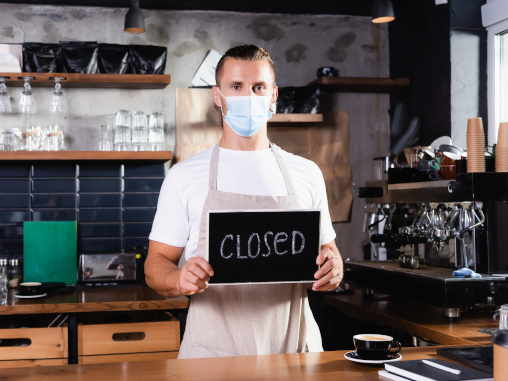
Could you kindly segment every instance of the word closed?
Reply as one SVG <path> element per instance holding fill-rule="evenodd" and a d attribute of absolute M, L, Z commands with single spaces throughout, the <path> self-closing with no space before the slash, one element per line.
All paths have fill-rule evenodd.
<path fill-rule="evenodd" d="M 208 259 L 214 271 L 209 283 L 214 284 L 280 282 L 307 282 L 314 281 L 314 274 L 317 269 L 316 259 L 320 249 L 319 231 L 320 217 L 320 211 L 314 210 L 254 210 L 250 211 L 210 211 L 208 222 Z"/>
<path fill-rule="evenodd" d="M 252 233 L 247 240 L 246 248 L 242 246 L 241 235 L 236 235 L 236 246 L 234 241 L 235 239 L 233 234 L 229 234 L 224 237 L 221 243 L 220 252 L 222 258 L 229 259 L 236 255 L 238 259 L 242 259 L 255 258 L 259 256 L 266 257 L 272 254 L 272 247 L 274 253 L 278 255 L 283 255 L 289 253 L 294 255 L 302 253 L 305 247 L 305 236 L 299 231 L 293 231 L 291 235 L 293 237 L 288 241 L 288 234 L 284 232 L 279 232 L 275 234 L 271 230 L 264 234 L 262 239 L 258 233 Z M 247 254 L 242 255 L 242 251 Z M 299 241 L 297 244 L 297 237 Z"/>

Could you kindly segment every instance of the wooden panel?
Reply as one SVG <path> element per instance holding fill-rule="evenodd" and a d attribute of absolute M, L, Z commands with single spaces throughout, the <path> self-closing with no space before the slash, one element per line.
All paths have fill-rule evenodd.
<path fill-rule="evenodd" d="M 35 78 L 30 81 L 32 87 L 54 87 L 54 82 L 53 78 L 57 77 L 64 78 L 61 83 L 63 88 L 121 88 L 144 89 L 164 89 L 170 82 L 170 75 L 131 74 L 94 74 L 72 73 L 0 73 L 0 77 L 5 77 L 9 78 L 6 82 L 9 87 L 23 87 L 24 82 L 23 77 L 30 77 Z"/>
<path fill-rule="evenodd" d="M 79 356 L 78 363 L 81 364 L 90 364 L 107 363 L 124 362 L 145 361 L 175 359 L 178 357 L 178 351 L 171 351 L 169 352 L 136 353 L 129 354 L 107 355 L 85 356 Z"/>
<path fill-rule="evenodd" d="M 330 91 L 341 92 L 366 93 L 389 93 L 409 86 L 410 82 L 408 78 L 387 78 L 365 77 L 322 77 L 314 81 L 308 85 L 316 84 L 320 85 L 321 89 Z"/>
<path fill-rule="evenodd" d="M 67 343 L 67 327 L 54 327 L 50 328 L 22 328 L 0 329 L 0 340 L 5 339 L 31 339 L 31 344 L 27 346 L 0 346 L 0 359 L 5 360 L 32 359 L 67 358 L 68 354 Z"/>
<path fill-rule="evenodd" d="M 69 363 L 66 357 L 61 359 L 43 359 L 21 360 L 12 360 L 0 361 L 0 368 L 23 368 L 27 367 L 50 366 L 65 365 Z"/>
<path fill-rule="evenodd" d="M 127 161 L 136 160 L 150 161 L 165 162 L 172 159 L 173 155 L 172 151 L 121 151 L 58 151 L 54 152 L 44 151 L 2 151 L 0 154 L 0 160 L 17 160 L 21 161 L 38 160 L 63 160 L 72 161 L 105 160 Z"/>
<path fill-rule="evenodd" d="M 118 354 L 123 353 L 152 352 L 171 351 L 178 350 L 180 346 L 180 328 L 179 321 L 171 315 L 168 314 L 171 320 L 169 321 L 115 324 L 80 324 L 78 327 L 78 355 Z M 113 341 L 113 335 L 121 333 L 138 333 L 141 332 L 145 334 L 144 339 L 139 340 Z"/>
<path fill-rule="evenodd" d="M 289 113 L 287 114 L 274 114 L 268 123 L 318 123 L 323 121 L 323 114 L 293 114 Z"/>

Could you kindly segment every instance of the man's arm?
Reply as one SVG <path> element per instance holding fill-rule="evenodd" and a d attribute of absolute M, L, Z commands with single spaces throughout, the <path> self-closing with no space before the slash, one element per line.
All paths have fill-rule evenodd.
<path fill-rule="evenodd" d="M 163 296 L 170 297 L 174 297 L 182 295 L 191 295 L 195 293 L 201 293 L 208 287 L 207 283 L 213 274 L 213 271 L 209 263 L 204 259 L 200 257 L 194 257 L 189 259 L 181 269 L 177 267 L 184 248 L 164 244 L 156 241 L 150 241 L 148 255 L 144 266 L 147 285 Z"/>
<path fill-rule="evenodd" d="M 336 245 L 334 240 L 321 246 L 321 250 L 316 260 L 316 264 L 321 267 L 314 273 L 317 281 L 313 283 L 312 290 L 315 291 L 328 291 L 333 290 L 338 287 L 343 275 L 343 263 L 342 258 Z"/>

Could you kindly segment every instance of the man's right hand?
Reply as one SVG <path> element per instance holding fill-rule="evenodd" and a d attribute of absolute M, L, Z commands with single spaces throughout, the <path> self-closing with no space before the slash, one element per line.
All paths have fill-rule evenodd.
<path fill-rule="evenodd" d="M 180 271 L 177 286 L 182 295 L 191 295 L 197 293 L 202 293 L 208 286 L 208 282 L 214 273 L 210 264 L 203 257 L 192 257 L 185 263 Z"/>

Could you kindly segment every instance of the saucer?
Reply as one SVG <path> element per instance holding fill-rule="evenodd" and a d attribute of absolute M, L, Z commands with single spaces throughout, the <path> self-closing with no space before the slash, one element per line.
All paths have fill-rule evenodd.
<path fill-rule="evenodd" d="M 31 295 L 27 295 L 15 294 L 14 296 L 21 299 L 25 299 L 40 298 L 47 296 L 47 293 L 42 293 L 44 294 Z"/>
<path fill-rule="evenodd" d="M 385 359 L 374 360 L 364 359 L 361 358 L 356 351 L 351 351 L 344 354 L 344 357 L 349 360 L 355 362 L 359 363 L 372 364 L 383 364 L 389 362 L 393 362 L 398 361 L 402 359 L 402 354 L 398 353 L 394 355 L 387 355 Z"/>

